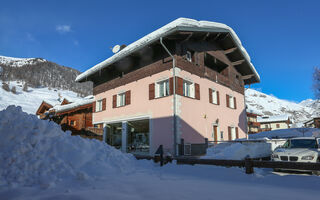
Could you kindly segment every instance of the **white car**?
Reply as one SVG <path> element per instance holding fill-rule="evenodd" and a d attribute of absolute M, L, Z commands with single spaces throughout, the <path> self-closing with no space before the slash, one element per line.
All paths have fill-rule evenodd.
<path fill-rule="evenodd" d="M 298 162 L 308 162 L 313 163 L 320 162 L 320 138 L 312 137 L 301 137 L 299 138 L 295 138 L 289 139 L 286 141 L 284 145 L 275 149 L 271 157 L 273 161 L 277 161 Z M 317 174 L 320 172 L 314 172 Z"/>

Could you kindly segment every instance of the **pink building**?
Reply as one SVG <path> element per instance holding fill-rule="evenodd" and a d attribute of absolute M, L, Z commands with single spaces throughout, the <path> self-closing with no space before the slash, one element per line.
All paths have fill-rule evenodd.
<path fill-rule="evenodd" d="M 91 81 L 95 84 L 93 90 L 95 101 L 93 119 L 93 124 L 103 124 L 104 130 L 104 141 L 126 152 L 131 152 L 137 154 L 148 154 L 153 155 L 159 146 L 163 145 L 165 151 L 177 155 L 194 155 L 203 153 L 202 147 L 206 139 L 210 141 L 226 141 L 246 137 L 247 131 L 247 124 L 244 99 L 244 85 L 259 82 L 260 78 L 251 62 L 248 54 L 241 44 L 240 40 L 232 29 L 224 24 L 183 18 L 179 18 L 127 46 L 123 46 L 117 53 L 78 76 L 76 80 L 80 82 Z"/>

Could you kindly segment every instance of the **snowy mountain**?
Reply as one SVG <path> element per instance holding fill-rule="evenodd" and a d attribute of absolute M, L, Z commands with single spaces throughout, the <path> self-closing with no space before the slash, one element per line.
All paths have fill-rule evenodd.
<path fill-rule="evenodd" d="M 14 105 L 21 106 L 23 111 L 31 114 L 35 114 L 43 100 L 49 103 L 54 106 L 61 103 L 64 98 L 75 101 L 83 98 L 78 97 L 77 93 L 70 91 L 66 90 L 50 89 L 48 87 L 34 88 L 29 88 L 27 92 L 22 90 L 23 84 L 19 82 L 14 81 L 9 83 L 10 89 L 15 86 L 16 88 L 16 94 L 13 94 L 12 92 L 4 90 L 1 86 L 0 89 L 0 111 L 6 108 L 10 105 Z"/>
<path fill-rule="evenodd" d="M 75 82 L 75 78 L 81 73 L 77 70 L 69 67 L 62 66 L 53 62 L 48 61 L 44 59 L 38 58 L 16 58 L 10 57 L 0 56 L 0 77 L 2 81 L 21 81 L 26 82 L 29 86 L 36 87 L 44 87 L 58 88 L 75 92 L 81 94 L 79 95 L 86 96 L 92 94 L 92 82 L 81 83 Z"/>
<path fill-rule="evenodd" d="M 5 65 L 13 67 L 22 67 L 26 65 L 34 65 L 38 63 L 48 62 L 44 59 L 40 58 L 16 58 L 12 57 L 0 56 L 0 65 Z"/>
<path fill-rule="evenodd" d="M 286 114 L 292 117 L 295 123 L 302 122 L 307 120 L 314 115 L 315 115 L 320 108 L 320 101 L 308 99 L 299 103 L 292 102 L 287 100 L 283 100 L 271 95 L 268 95 L 253 89 L 248 88 L 250 89 L 246 89 L 245 96 L 246 94 L 246 103 L 248 110 L 251 110 L 267 116 L 282 115 Z"/>

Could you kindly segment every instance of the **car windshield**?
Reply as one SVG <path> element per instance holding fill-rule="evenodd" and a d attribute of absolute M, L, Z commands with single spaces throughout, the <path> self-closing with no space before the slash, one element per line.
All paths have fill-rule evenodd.
<path fill-rule="evenodd" d="M 283 148 L 317 148 L 317 144 L 316 140 L 312 139 L 299 139 L 294 140 L 288 140 L 283 146 Z"/>

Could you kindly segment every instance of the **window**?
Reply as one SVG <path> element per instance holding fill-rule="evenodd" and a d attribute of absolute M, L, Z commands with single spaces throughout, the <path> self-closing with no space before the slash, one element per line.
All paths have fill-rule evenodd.
<path fill-rule="evenodd" d="M 194 98 L 194 84 L 188 81 L 185 81 L 184 79 L 183 84 L 183 95 L 189 97 Z"/>
<path fill-rule="evenodd" d="M 218 104 L 218 98 L 217 91 L 213 89 L 212 92 L 212 103 L 214 104 Z"/>
<path fill-rule="evenodd" d="M 186 57 L 189 62 L 192 62 L 192 52 L 191 51 L 187 51 Z"/>
<path fill-rule="evenodd" d="M 157 88 L 158 92 L 157 93 L 157 97 L 161 97 L 168 96 L 169 94 L 169 80 L 165 80 L 157 83 Z"/>
<path fill-rule="evenodd" d="M 280 128 L 280 124 L 276 124 L 276 128 Z"/>
<path fill-rule="evenodd" d="M 236 109 L 236 98 L 231 95 L 226 94 L 228 95 L 226 95 L 227 101 L 227 107 L 231 108 Z"/>
<path fill-rule="evenodd" d="M 221 140 L 223 140 L 223 130 L 222 132 L 221 130 L 220 135 Z"/>
<path fill-rule="evenodd" d="M 120 93 L 122 94 L 118 94 L 117 97 L 117 107 L 124 106 L 125 104 L 125 97 L 126 97 L 125 93 Z"/>
<path fill-rule="evenodd" d="M 70 126 L 75 126 L 76 124 L 77 123 L 73 120 L 70 120 Z"/>
<path fill-rule="evenodd" d="M 265 128 L 268 128 L 268 125 L 265 125 Z"/>
<path fill-rule="evenodd" d="M 103 100 L 101 99 L 102 100 L 98 100 L 96 103 L 96 112 L 102 111 L 102 104 Z"/>

